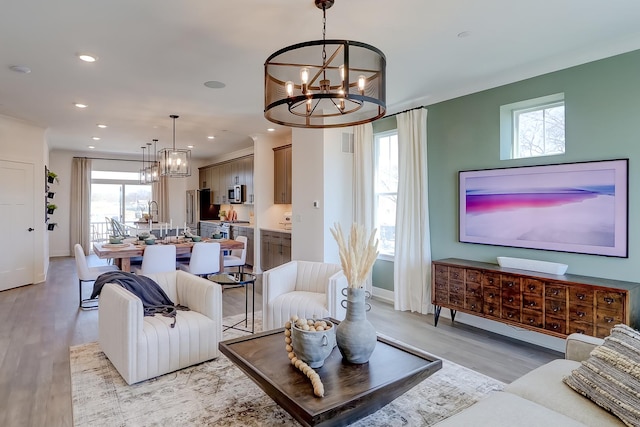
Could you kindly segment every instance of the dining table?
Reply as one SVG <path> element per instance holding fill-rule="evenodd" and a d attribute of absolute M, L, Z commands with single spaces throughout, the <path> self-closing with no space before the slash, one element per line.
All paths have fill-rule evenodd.
<path fill-rule="evenodd" d="M 131 258 L 138 257 L 144 257 L 145 247 L 150 246 L 140 241 L 133 243 L 125 243 L 119 244 L 101 243 L 95 242 L 93 245 L 93 250 L 97 257 L 101 259 L 113 259 L 115 264 L 123 271 L 127 272 L 131 272 Z M 220 269 L 224 270 L 224 252 L 229 250 L 240 249 L 244 249 L 244 243 L 233 239 L 202 239 L 202 242 L 213 242 L 220 243 L 221 250 L 220 253 Z M 194 242 L 187 240 L 163 240 L 157 239 L 154 245 L 165 244 L 171 244 L 176 246 L 176 257 L 182 255 L 189 254 L 194 246 Z"/>

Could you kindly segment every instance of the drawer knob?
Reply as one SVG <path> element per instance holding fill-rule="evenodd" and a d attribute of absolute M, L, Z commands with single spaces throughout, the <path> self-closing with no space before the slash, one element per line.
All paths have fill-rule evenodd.
<path fill-rule="evenodd" d="M 491 279 L 488 279 L 489 284 L 493 284 L 494 283 L 494 279 L 493 278 L 489 278 Z"/>
<path fill-rule="evenodd" d="M 506 283 L 508 287 L 512 287 L 514 286 L 514 282 L 510 281 L 511 282 L 506 282 Z"/>
<path fill-rule="evenodd" d="M 554 323 L 551 325 L 553 329 L 558 329 L 559 327 L 560 326 L 556 323 Z"/>
<path fill-rule="evenodd" d="M 512 312 L 508 312 L 507 315 L 507 317 L 511 318 L 513 317 L 513 313 Z"/>
<path fill-rule="evenodd" d="M 581 311 L 577 311 L 577 313 L 578 317 L 582 317 L 581 318 L 585 316 L 586 314 L 585 312 Z"/>
<path fill-rule="evenodd" d="M 531 301 L 529 304 L 530 307 L 532 307 L 536 305 L 534 301 Z"/>
<path fill-rule="evenodd" d="M 530 324 L 533 324 L 535 321 L 535 319 L 533 318 L 529 318 L 528 320 Z"/>
<path fill-rule="evenodd" d="M 489 298 L 493 298 L 492 299 L 495 297 L 495 294 L 493 293 L 489 293 Z"/>
<path fill-rule="evenodd" d="M 471 309 L 475 309 L 476 307 L 475 303 L 474 305 L 473 303 L 471 306 Z"/>
<path fill-rule="evenodd" d="M 576 294 L 576 297 L 580 300 L 584 300 L 586 297 L 586 295 L 584 294 Z"/>
<path fill-rule="evenodd" d="M 554 289 L 553 291 L 552 289 L 552 294 L 555 296 L 559 295 L 559 291 L 558 289 Z"/>
<path fill-rule="evenodd" d="M 612 323 L 614 320 L 614 318 L 610 317 L 606 317 L 604 318 L 607 323 Z"/>
<path fill-rule="evenodd" d="M 557 306 L 553 306 L 552 309 L 553 312 L 557 312 L 559 311 L 559 307 Z"/>
<path fill-rule="evenodd" d="M 513 297 L 509 297 L 508 300 L 508 302 L 513 302 L 514 300 L 514 298 Z"/>
<path fill-rule="evenodd" d="M 605 297 L 604 300 L 607 304 L 612 304 L 614 301 L 614 299 L 610 297 Z"/>
<path fill-rule="evenodd" d="M 528 287 L 530 291 L 534 291 L 536 289 L 535 285 L 529 285 L 529 287 Z"/>
<path fill-rule="evenodd" d="M 494 309 L 492 308 L 491 308 L 487 311 L 491 314 L 495 313 L 494 312 Z"/>

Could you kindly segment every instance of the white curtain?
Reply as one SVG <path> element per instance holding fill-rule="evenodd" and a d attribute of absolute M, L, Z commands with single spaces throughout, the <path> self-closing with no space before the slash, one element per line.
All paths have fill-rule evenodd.
<path fill-rule="evenodd" d="M 158 205 L 158 222 L 169 222 L 169 211 L 168 190 L 169 178 L 166 176 L 160 176 L 158 182 L 152 184 L 152 200 L 156 201 Z"/>
<path fill-rule="evenodd" d="M 366 230 L 372 230 L 374 227 L 374 213 L 375 209 L 374 198 L 374 147 L 373 128 L 370 122 L 365 124 L 354 127 L 354 145 L 353 168 L 353 213 L 354 223 L 363 224 Z M 365 287 L 370 293 L 372 290 L 372 285 L 371 276 L 370 274 Z M 346 228 L 344 224 L 342 229 Z"/>
<path fill-rule="evenodd" d="M 396 214 L 394 275 L 394 306 L 396 310 L 408 310 L 425 314 L 433 311 L 431 303 L 431 256 L 428 208 L 427 149 L 427 109 L 421 108 L 399 114 L 397 118 L 399 154 L 398 179 L 398 193 Z"/>
<path fill-rule="evenodd" d="M 74 251 L 73 247 L 77 243 L 81 244 L 87 256 L 89 253 L 91 241 L 90 224 L 91 179 L 91 160 L 86 158 L 73 158 L 72 164 L 71 185 L 70 240 L 71 246 L 70 250 L 73 255 Z"/>

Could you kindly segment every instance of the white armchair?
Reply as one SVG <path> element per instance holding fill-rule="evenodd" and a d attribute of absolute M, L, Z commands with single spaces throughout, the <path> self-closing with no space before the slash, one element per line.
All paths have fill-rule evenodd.
<path fill-rule="evenodd" d="M 167 295 L 174 303 L 189 307 L 190 311 L 177 311 L 175 327 L 171 328 L 174 319 L 159 315 L 143 317 L 143 305 L 139 298 L 119 285 L 111 283 L 104 286 L 99 297 L 99 344 L 106 355 L 127 383 L 131 384 L 171 372 L 215 358 L 219 356 L 218 344 L 222 337 L 222 294 L 220 285 L 182 271 L 173 271 L 146 275 L 160 285 Z"/>
<path fill-rule="evenodd" d="M 263 326 L 265 330 L 282 327 L 287 320 L 294 314 L 306 318 L 330 316 L 338 320 L 344 320 L 346 309 L 342 307 L 341 300 L 346 299 L 341 290 L 347 287 L 347 281 L 339 265 L 318 262 L 302 261 L 292 261 L 267 271 L 263 275 Z"/>

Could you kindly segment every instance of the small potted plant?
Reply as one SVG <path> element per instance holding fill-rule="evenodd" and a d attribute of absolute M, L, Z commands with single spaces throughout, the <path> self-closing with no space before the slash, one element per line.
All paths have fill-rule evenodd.
<path fill-rule="evenodd" d="M 48 171 L 47 174 L 47 179 L 49 183 L 54 183 L 54 181 L 57 183 L 59 183 L 59 181 L 58 177 L 56 173 L 51 171 Z"/>
<path fill-rule="evenodd" d="M 220 210 L 219 215 L 219 219 L 223 221 L 226 220 L 226 211 L 222 210 Z"/>
<path fill-rule="evenodd" d="M 57 210 L 57 205 L 53 204 L 47 204 L 47 210 L 48 214 L 53 214 L 55 210 L 56 208 Z"/>

